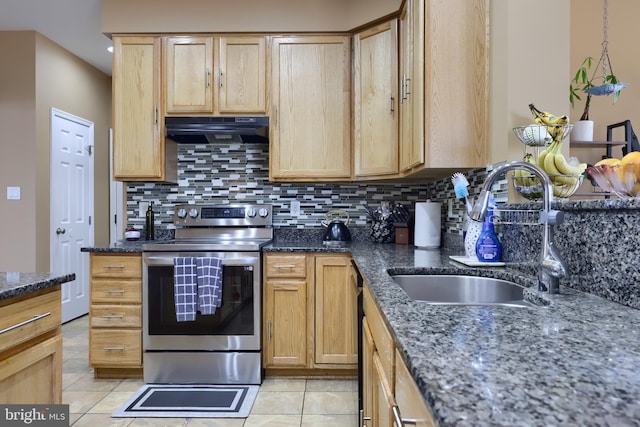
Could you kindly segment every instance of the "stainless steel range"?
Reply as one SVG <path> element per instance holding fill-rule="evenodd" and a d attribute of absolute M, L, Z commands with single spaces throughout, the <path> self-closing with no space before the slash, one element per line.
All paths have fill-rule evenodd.
<path fill-rule="evenodd" d="M 261 384 L 261 278 L 262 270 L 260 250 L 273 239 L 272 205 L 179 205 L 175 207 L 174 222 L 176 227 L 175 240 L 143 244 L 143 345 L 144 379 L 145 383 L 202 384 Z M 178 321 L 175 295 L 174 278 L 175 262 L 186 259 L 211 259 L 222 264 L 222 273 L 220 302 L 212 315 L 196 312 L 194 321 Z"/>

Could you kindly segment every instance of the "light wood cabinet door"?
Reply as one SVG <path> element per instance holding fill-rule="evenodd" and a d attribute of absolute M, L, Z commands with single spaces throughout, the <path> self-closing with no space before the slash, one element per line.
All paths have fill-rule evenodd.
<path fill-rule="evenodd" d="M 307 367 L 307 284 L 305 280 L 285 279 L 267 279 L 264 297 L 265 320 L 264 325 L 264 361 L 265 367 L 279 367 L 302 368 Z"/>
<path fill-rule="evenodd" d="M 321 364 L 325 363 L 357 365 L 357 304 L 356 297 L 357 289 L 354 289 L 350 279 L 352 270 L 349 256 L 315 256 L 315 364 Z"/>
<path fill-rule="evenodd" d="M 165 109 L 167 114 L 202 113 L 213 113 L 213 88 L 212 75 L 214 68 L 213 57 L 214 41 L 213 37 L 176 37 L 166 37 L 164 62 L 165 78 Z"/>
<path fill-rule="evenodd" d="M 424 5 L 424 0 L 407 0 L 404 4 L 399 21 L 399 44 L 400 48 L 399 57 L 400 74 L 399 79 L 399 114 L 400 118 L 399 133 L 399 151 L 400 155 L 399 168 L 401 172 L 409 170 L 424 163 L 425 142 L 424 137 L 424 41 L 425 22 Z"/>
<path fill-rule="evenodd" d="M 114 50 L 113 57 L 112 97 L 113 101 L 113 175 L 116 180 L 131 181 L 165 180 L 164 128 L 161 107 L 161 39 L 157 37 L 113 37 Z"/>
<path fill-rule="evenodd" d="M 398 78 L 397 19 L 377 25 L 354 36 L 354 128 L 355 174 L 357 178 L 375 178 L 398 174 Z"/>
<path fill-rule="evenodd" d="M 488 118 L 488 33 L 488 22 L 489 0 L 430 0 L 425 2 L 426 13 L 425 36 L 425 168 L 458 168 L 485 167 L 487 162 Z M 449 31 L 456 27 L 458 31 Z"/>
<path fill-rule="evenodd" d="M 393 419 L 392 409 L 395 405 L 393 390 L 391 386 L 390 380 L 385 374 L 380 358 L 379 353 L 375 351 L 372 358 L 373 366 L 373 377 L 372 381 L 373 385 L 373 413 L 374 425 L 377 427 L 392 427 Z"/>
<path fill-rule="evenodd" d="M 346 36 L 321 36 L 274 37 L 272 41 L 272 64 L 271 85 L 272 107 L 270 125 L 270 179 L 274 181 L 338 181 L 351 179 L 351 89 L 350 37 Z"/>
<path fill-rule="evenodd" d="M 27 348 L 12 356 L 0 361 L 0 401 L 4 404 L 62 404 L 62 335 L 58 334 L 44 341 Z M 60 292 L 54 293 L 60 298 Z"/>
<path fill-rule="evenodd" d="M 397 404 L 401 419 L 411 419 L 416 421 L 410 424 L 420 427 L 435 427 L 436 424 L 420 392 L 407 367 L 404 363 L 396 348 L 396 358 L 395 372 L 396 377 L 395 384 L 395 400 Z"/>
<path fill-rule="evenodd" d="M 267 80 L 266 37 L 259 37 L 240 36 L 236 37 L 219 37 L 218 102 L 218 111 L 223 114 L 228 113 L 266 114 Z"/>
<path fill-rule="evenodd" d="M 362 391 L 363 397 L 361 419 L 367 427 L 372 427 L 375 425 L 374 418 L 374 387 L 373 356 L 376 351 L 375 345 L 368 323 L 366 316 L 364 316 L 362 324 L 362 366 Z"/>

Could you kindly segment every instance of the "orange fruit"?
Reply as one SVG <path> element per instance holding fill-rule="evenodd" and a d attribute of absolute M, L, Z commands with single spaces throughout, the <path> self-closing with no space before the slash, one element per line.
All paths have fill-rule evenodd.
<path fill-rule="evenodd" d="M 606 165 L 610 166 L 614 166 L 620 164 L 621 160 L 616 158 L 606 158 L 597 162 L 594 166 Z"/>
<path fill-rule="evenodd" d="M 637 151 L 633 151 L 628 153 L 620 160 L 620 164 L 626 164 L 633 163 L 640 164 L 640 152 Z"/>

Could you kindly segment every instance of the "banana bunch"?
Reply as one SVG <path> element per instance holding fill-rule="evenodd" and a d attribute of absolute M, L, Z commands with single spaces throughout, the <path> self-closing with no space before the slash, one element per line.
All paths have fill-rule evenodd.
<path fill-rule="evenodd" d="M 523 169 L 514 169 L 514 181 L 518 186 L 523 187 L 533 187 L 537 185 L 538 181 L 534 175 L 527 171 Z M 526 153 L 523 158 L 523 161 L 531 163 L 536 164 L 534 157 L 531 153 Z"/>
<path fill-rule="evenodd" d="M 537 109 L 533 104 L 529 104 L 529 107 L 534 118 L 535 123 L 546 126 L 547 130 L 555 142 L 556 140 L 561 142 L 564 131 L 563 125 L 567 124 L 569 120 L 567 115 L 557 116 L 551 113 Z"/>

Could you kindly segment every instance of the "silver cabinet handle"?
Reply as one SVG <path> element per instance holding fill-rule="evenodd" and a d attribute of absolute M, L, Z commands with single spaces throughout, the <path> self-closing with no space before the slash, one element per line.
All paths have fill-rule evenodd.
<path fill-rule="evenodd" d="M 123 265 L 105 265 L 104 268 L 107 269 L 122 269 L 126 267 Z"/>
<path fill-rule="evenodd" d="M 406 96 L 412 93 L 409 90 L 409 83 L 411 80 L 410 78 L 406 78 L 405 76 L 405 99 L 409 96 Z"/>
<path fill-rule="evenodd" d="M 103 291 L 106 293 L 121 293 L 121 294 L 125 293 L 125 290 L 112 289 L 108 289 Z"/>
<path fill-rule="evenodd" d="M 222 80 L 223 76 L 223 73 L 221 67 L 219 70 L 219 88 L 222 88 L 223 84 Z"/>
<path fill-rule="evenodd" d="M 295 268 L 295 265 L 293 264 L 278 264 L 274 265 L 274 268 L 281 269 L 288 268 L 286 269 Z"/>
<path fill-rule="evenodd" d="M 125 347 L 123 346 L 107 346 L 102 348 L 106 351 L 125 351 Z"/>
<path fill-rule="evenodd" d="M 402 418 L 399 409 L 397 405 L 392 406 L 392 411 L 393 417 L 397 427 L 404 427 L 405 425 L 406 424 L 417 425 L 418 421 L 419 420 L 408 418 Z"/>
<path fill-rule="evenodd" d="M 109 319 L 120 319 L 124 318 L 124 315 L 122 314 L 118 314 L 120 315 L 103 315 L 102 318 Z"/>
<path fill-rule="evenodd" d="M 267 335 L 268 337 L 268 341 L 271 341 L 272 320 L 268 320 L 268 331 Z"/>
<path fill-rule="evenodd" d="M 10 331 L 26 325 L 30 323 L 34 322 L 38 320 L 51 315 L 51 311 L 46 313 L 41 314 L 37 315 L 34 315 L 32 318 L 6 328 L 2 330 L 0 330 L 0 335 L 6 333 Z"/>
<path fill-rule="evenodd" d="M 61 228 L 57 228 L 56 230 L 56 234 L 58 235 L 62 234 L 65 234 L 66 230 L 67 229 Z"/>
<path fill-rule="evenodd" d="M 394 112 L 394 98 L 392 94 L 390 97 L 390 114 L 393 114 Z"/>
<path fill-rule="evenodd" d="M 210 85 L 210 69 L 207 67 L 206 66 L 205 73 L 205 87 L 207 87 L 207 89 Z"/>

